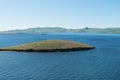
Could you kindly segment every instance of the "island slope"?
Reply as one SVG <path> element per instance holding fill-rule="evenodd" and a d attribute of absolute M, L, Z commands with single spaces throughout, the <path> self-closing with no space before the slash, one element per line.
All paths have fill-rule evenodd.
<path fill-rule="evenodd" d="M 77 42 L 70 41 L 64 40 L 44 40 L 46 41 L 34 42 L 21 45 L 8 47 L 4 48 L 0 48 L 0 51 L 19 51 L 34 52 L 47 52 L 62 51 L 70 51 L 85 50 L 92 49 L 96 48 L 89 45 L 84 44 Z"/>

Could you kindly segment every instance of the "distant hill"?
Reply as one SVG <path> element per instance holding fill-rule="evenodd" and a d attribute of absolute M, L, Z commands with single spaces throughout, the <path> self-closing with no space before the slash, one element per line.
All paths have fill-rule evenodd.
<path fill-rule="evenodd" d="M 120 34 L 120 28 L 107 28 L 103 29 L 97 28 L 90 28 L 88 27 L 80 29 L 70 29 L 58 27 L 46 27 L 42 28 L 38 27 L 39 28 L 31 28 L 20 30 L 13 30 L 5 31 L 1 31 L 0 34 L 14 34 L 21 33 L 25 33 L 29 34 L 29 33 L 34 34 L 41 33 L 39 34 L 53 33 L 105 33 L 116 34 Z"/>

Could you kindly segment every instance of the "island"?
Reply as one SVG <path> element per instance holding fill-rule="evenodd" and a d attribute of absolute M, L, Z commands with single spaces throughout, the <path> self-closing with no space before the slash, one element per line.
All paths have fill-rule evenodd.
<path fill-rule="evenodd" d="M 0 51 L 17 51 L 32 52 L 56 52 L 61 51 L 59 52 L 64 51 L 72 51 L 85 50 L 94 49 L 95 47 L 88 45 L 77 42 L 65 40 L 45 40 L 43 41 L 35 42 L 23 44 L 21 45 L 8 47 L 4 48 L 0 48 Z"/>

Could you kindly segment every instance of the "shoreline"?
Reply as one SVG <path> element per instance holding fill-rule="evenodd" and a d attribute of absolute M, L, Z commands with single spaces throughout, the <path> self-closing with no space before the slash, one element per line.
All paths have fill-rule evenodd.
<path fill-rule="evenodd" d="M 24 50 L 20 49 L 4 49 L 0 48 L 0 51 L 10 51 L 23 52 L 63 52 L 76 51 L 88 50 L 95 49 L 95 47 L 90 47 L 88 48 L 75 48 L 61 49 L 42 49 L 38 50 L 32 49 L 28 49 Z"/>

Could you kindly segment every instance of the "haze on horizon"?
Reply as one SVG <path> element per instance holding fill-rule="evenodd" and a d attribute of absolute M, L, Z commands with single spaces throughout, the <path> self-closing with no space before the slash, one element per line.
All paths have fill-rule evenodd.
<path fill-rule="evenodd" d="M 21 29 L 39 27 L 56 27 L 75 28 L 81 28 L 85 27 L 98 28 L 107 28 L 111 27 L 115 28 L 116 27 L 120 27 L 119 21 L 120 21 L 120 0 L 0 0 L 0 31 L 6 30 Z"/>

